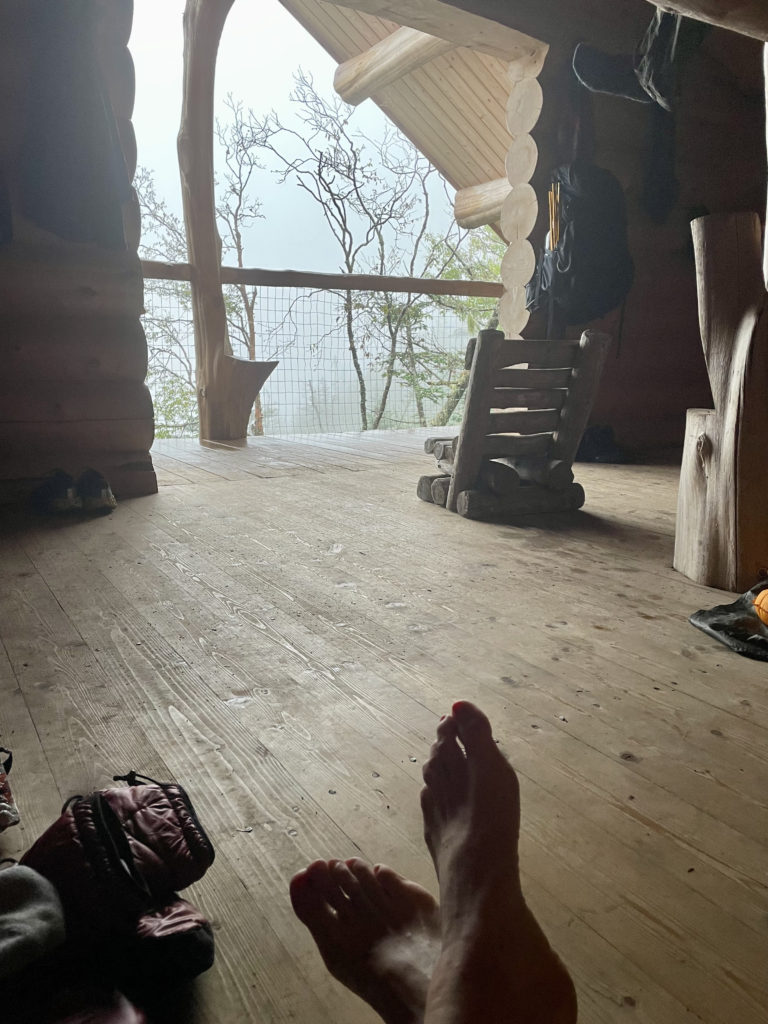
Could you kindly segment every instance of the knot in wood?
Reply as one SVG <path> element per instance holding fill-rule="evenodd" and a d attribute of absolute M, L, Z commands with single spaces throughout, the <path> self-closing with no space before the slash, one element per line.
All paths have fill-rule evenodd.
<path fill-rule="evenodd" d="M 703 471 L 706 467 L 706 463 L 711 457 L 713 449 L 712 441 L 706 433 L 701 433 L 698 437 L 696 443 L 696 455 Z"/>

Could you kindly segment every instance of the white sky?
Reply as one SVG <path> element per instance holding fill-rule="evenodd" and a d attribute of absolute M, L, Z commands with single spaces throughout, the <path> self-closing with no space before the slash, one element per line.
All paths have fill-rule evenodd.
<path fill-rule="evenodd" d="M 218 57 L 216 87 L 216 111 L 222 111 L 221 103 L 229 92 L 261 116 L 274 108 L 287 120 L 291 106 L 289 99 L 295 70 L 300 67 L 312 75 L 318 90 L 331 96 L 335 62 L 277 0 L 236 0 L 225 26 Z M 133 118 L 137 138 L 139 163 L 154 171 L 158 194 L 178 213 L 182 213 L 175 142 L 180 118 L 183 50 L 182 25 L 183 0 L 135 0 L 133 30 L 130 45 L 136 68 L 136 100 Z M 299 269 L 331 272 L 339 267 L 337 251 L 316 204 L 299 190 L 280 184 L 266 171 L 260 175 L 257 186 L 266 219 L 259 222 L 249 245 L 248 263 L 268 269 Z M 369 99 L 356 109 L 354 122 L 373 135 L 384 116 Z"/>

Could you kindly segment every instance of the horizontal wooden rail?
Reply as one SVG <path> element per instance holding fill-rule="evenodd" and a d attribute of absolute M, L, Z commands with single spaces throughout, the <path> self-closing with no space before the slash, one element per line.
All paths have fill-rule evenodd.
<path fill-rule="evenodd" d="M 223 284 L 240 284 L 277 287 L 312 288 L 321 290 L 397 292 L 415 294 L 474 296 L 500 298 L 504 290 L 500 282 L 395 277 L 359 274 L 353 275 L 329 274 L 286 270 L 279 271 L 249 268 L 221 267 L 221 279 Z M 167 263 L 151 260 L 141 260 L 144 278 L 177 281 L 191 281 L 193 268 L 187 263 Z"/>

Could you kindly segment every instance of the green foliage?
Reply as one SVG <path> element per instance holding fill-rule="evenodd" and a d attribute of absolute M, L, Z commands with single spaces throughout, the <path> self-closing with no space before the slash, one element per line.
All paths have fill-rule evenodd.
<path fill-rule="evenodd" d="M 436 238 L 430 239 L 438 254 L 438 258 L 442 268 L 441 279 L 456 280 L 500 281 L 501 261 L 506 250 L 506 243 L 488 226 L 483 226 L 468 233 L 461 246 L 448 253 L 444 239 Z M 481 330 L 498 325 L 498 301 L 490 297 L 434 296 L 435 302 L 444 310 L 449 310 L 461 318 L 467 326 L 470 335 L 475 335 Z"/>
<path fill-rule="evenodd" d="M 198 431 L 198 412 L 195 389 L 187 382 L 177 377 L 166 374 L 151 374 L 147 380 L 154 397 L 155 411 L 155 433 L 157 438 L 169 438 L 196 435 Z"/>

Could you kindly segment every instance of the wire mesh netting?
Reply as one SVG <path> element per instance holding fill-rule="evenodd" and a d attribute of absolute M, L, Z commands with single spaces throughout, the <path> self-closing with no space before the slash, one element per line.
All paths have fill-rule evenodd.
<path fill-rule="evenodd" d="M 334 291 L 301 288 L 228 285 L 224 289 L 232 354 L 245 358 L 279 361 L 255 403 L 248 431 L 254 434 L 293 434 L 407 428 L 460 422 L 465 385 L 464 354 L 469 333 L 467 308 L 474 320 L 491 318 L 496 300 L 376 292 Z M 198 431 L 195 386 L 195 355 L 190 286 L 186 282 L 146 279 L 144 325 L 149 349 L 148 383 L 155 405 L 157 437 L 196 436 Z"/>

